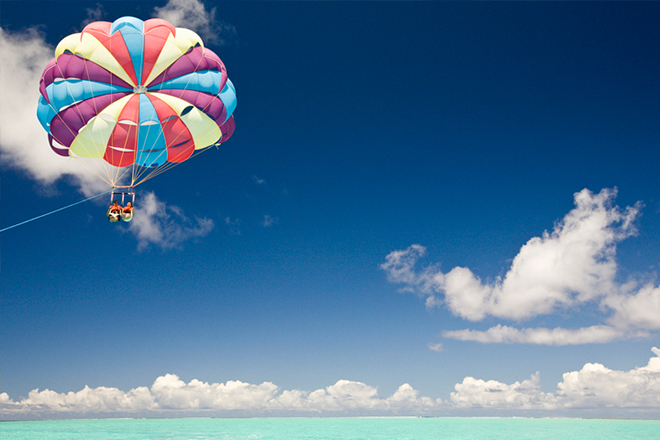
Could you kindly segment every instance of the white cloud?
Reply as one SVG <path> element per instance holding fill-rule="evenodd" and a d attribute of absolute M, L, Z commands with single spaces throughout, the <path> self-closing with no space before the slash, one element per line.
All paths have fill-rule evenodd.
<path fill-rule="evenodd" d="M 424 296 L 428 307 L 445 305 L 455 315 L 467 320 L 478 321 L 490 316 L 507 319 L 521 320 L 568 310 L 582 305 L 595 306 L 598 313 L 612 311 L 612 316 L 603 318 L 610 325 L 600 325 L 579 329 L 517 329 L 500 325 L 483 332 L 468 330 L 446 332 L 444 337 L 485 342 L 514 342 L 555 345 L 603 342 L 639 335 L 634 329 L 660 329 L 660 288 L 647 284 L 635 291 L 636 284 L 632 282 L 622 285 L 616 283 L 617 264 L 615 259 L 617 243 L 637 232 L 633 224 L 642 204 L 622 209 L 612 204 L 617 191 L 605 189 L 596 195 L 585 189 L 575 195 L 575 207 L 551 231 L 531 239 L 521 248 L 504 277 L 498 277 L 490 282 L 484 282 L 468 268 L 456 267 L 444 274 L 436 265 L 417 272 L 414 266 L 426 251 L 422 245 L 413 245 L 406 249 L 390 253 L 381 268 L 385 270 L 390 281 L 405 284 L 405 289 Z"/>
<path fill-rule="evenodd" d="M 175 375 L 170 374 L 157 378 L 151 389 L 153 395 L 162 409 L 182 409 L 186 410 L 195 409 L 246 410 L 267 409 L 278 390 L 277 386 L 269 382 L 265 382 L 259 385 L 255 385 L 238 381 L 229 381 L 224 384 L 211 384 L 194 379 L 188 385 Z"/>
<path fill-rule="evenodd" d="M 314 411 L 365 410 L 376 411 L 409 410 L 415 410 L 432 409 L 440 403 L 427 397 L 418 397 L 419 393 L 408 384 L 401 385 L 393 395 L 385 399 L 378 396 L 377 388 L 358 382 L 346 380 L 340 380 L 335 384 L 324 389 L 320 389 L 310 393 L 306 397 L 301 399 L 303 406 Z"/>
<path fill-rule="evenodd" d="M 208 383 L 194 379 L 187 383 L 174 374 L 167 374 L 156 379 L 151 388 L 139 387 L 126 392 L 109 387 L 85 388 L 77 392 L 59 393 L 49 390 L 32 390 L 26 399 L 14 401 L 5 393 L 0 393 L 0 408 L 5 415 L 15 418 L 37 418 L 63 414 L 67 417 L 120 414 L 141 416 L 176 414 L 219 414 L 229 411 L 250 415 L 285 414 L 333 414 L 430 415 L 465 409 L 541 410 L 549 415 L 566 410 L 608 408 L 647 411 L 660 409 L 660 349 L 652 347 L 653 355 L 646 366 L 626 371 L 611 370 L 600 364 L 588 363 L 580 370 L 566 373 L 554 392 L 546 393 L 541 390 L 539 372 L 534 374 L 527 380 L 511 384 L 467 377 L 457 384 L 448 401 L 419 396 L 419 392 L 405 382 L 388 398 L 379 396 L 377 388 L 358 381 L 340 380 L 328 387 L 309 392 L 298 390 L 282 390 L 270 381 L 256 385 L 235 380 L 224 383 Z"/>
<path fill-rule="evenodd" d="M 377 389 L 360 382 L 356 382 L 347 380 L 340 380 L 335 384 L 324 389 L 320 389 L 313 392 L 307 397 L 308 405 L 319 410 L 337 410 L 343 407 L 352 409 L 361 408 L 373 409 L 384 404 L 382 400 L 377 397 Z"/>
<path fill-rule="evenodd" d="M 609 321 L 615 325 L 622 326 L 632 326 L 642 328 L 660 330 L 660 287 L 653 286 L 652 284 L 645 284 L 635 292 L 624 288 L 616 294 L 609 296 L 603 300 L 603 304 L 614 311 L 614 314 Z"/>
<path fill-rule="evenodd" d="M 400 386 L 394 394 L 386 400 L 388 407 L 395 409 L 404 409 L 409 410 L 413 409 L 420 410 L 424 410 L 436 408 L 443 404 L 442 398 L 434 400 L 427 397 L 419 397 L 419 391 L 415 390 L 412 386 L 407 383 Z"/>
<path fill-rule="evenodd" d="M 0 28 L 0 97 L 0 161 L 4 164 L 24 171 L 43 185 L 50 185 L 61 177 L 69 176 L 83 193 L 88 197 L 108 189 L 107 185 L 102 182 L 79 161 L 58 157 L 51 151 L 46 133 L 37 120 L 36 111 L 39 94 L 38 85 L 43 69 L 53 56 L 55 50 L 46 43 L 42 35 L 34 29 L 19 33 L 9 33 Z"/>
<path fill-rule="evenodd" d="M 36 389 L 31 391 L 26 399 L 16 402 L 8 398 L 4 399 L 0 396 L 0 408 L 8 412 L 45 411 L 49 412 L 88 413 L 111 412 L 126 412 L 150 410 L 156 407 L 153 396 L 148 388 L 141 387 L 125 392 L 118 389 L 105 387 L 91 388 L 86 386 L 78 392 L 59 393 L 47 389 L 42 391 Z"/>
<path fill-rule="evenodd" d="M 634 369 L 628 372 L 611 370 L 600 364 L 588 363 L 580 370 L 563 374 L 563 381 L 558 384 L 556 395 L 558 400 L 563 406 L 579 408 L 590 407 L 651 407 L 660 408 L 660 349 L 653 346 L 652 350 L 656 357 L 650 359 L 647 366 Z"/>
<path fill-rule="evenodd" d="M 451 402 L 458 407 L 502 408 L 555 410 L 559 409 L 621 408 L 660 409 L 660 350 L 653 346 L 652 351 L 657 356 L 651 358 L 647 366 L 627 371 L 618 371 L 609 369 L 600 364 L 587 363 L 581 370 L 565 373 L 562 382 L 558 383 L 556 393 L 543 393 L 540 387 L 539 373 L 534 374 L 530 379 L 509 385 L 493 380 L 486 381 L 467 377 L 459 384 L 455 386 L 455 392 L 451 393 Z"/>
<path fill-rule="evenodd" d="M 451 402 L 459 408 L 471 407 L 508 408 L 525 409 L 554 409 L 553 396 L 547 395 L 541 391 L 538 371 L 527 380 L 509 385 L 493 380 L 486 381 L 469 377 L 464 378 L 463 382 L 455 385 L 456 392 L 451 393 Z"/>
<path fill-rule="evenodd" d="M 125 392 L 115 388 L 102 387 L 92 388 L 86 387 L 79 392 L 59 393 L 49 390 L 32 390 L 27 398 L 15 403 L 6 393 L 0 394 L 0 407 L 7 414 L 24 414 L 64 413 L 80 415 L 106 413 L 141 414 L 157 412 L 242 411 L 246 413 L 299 412 L 310 413 L 327 412 L 331 413 L 357 411 L 379 411 L 399 413 L 407 411 L 418 411 L 436 408 L 441 402 L 425 397 L 419 397 L 419 393 L 408 384 L 401 385 L 389 399 L 378 396 L 377 389 L 360 382 L 341 380 L 329 387 L 311 392 L 296 390 L 286 390 L 281 392 L 275 384 L 266 381 L 259 385 L 236 381 L 228 381 L 224 383 L 208 383 L 193 379 L 188 384 L 172 373 L 157 378 L 151 388 L 141 387 Z"/>
<path fill-rule="evenodd" d="M 194 222 L 186 217 L 181 209 L 173 205 L 168 205 L 157 198 L 154 193 L 148 192 L 141 195 L 140 199 L 136 201 L 135 213 L 128 230 L 135 235 L 138 241 L 138 250 L 144 250 L 151 244 L 167 249 L 180 248 L 185 241 L 205 236 L 215 227 L 212 219 L 195 217 Z"/>
<path fill-rule="evenodd" d="M 154 8 L 153 16 L 164 19 L 176 26 L 190 29 L 199 34 L 206 43 L 225 44 L 236 39 L 236 31 L 233 26 L 215 19 L 217 9 L 206 10 L 204 3 L 198 0 L 169 0 L 165 6 Z"/>

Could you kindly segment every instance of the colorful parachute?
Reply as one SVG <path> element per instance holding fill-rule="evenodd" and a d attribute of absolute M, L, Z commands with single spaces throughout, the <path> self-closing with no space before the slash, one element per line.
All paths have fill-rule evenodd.
<path fill-rule="evenodd" d="M 96 162 L 96 174 L 114 187 L 131 170 L 130 187 L 134 186 L 189 158 L 195 153 L 224 142 L 232 135 L 235 126 L 232 114 L 236 106 L 235 88 L 228 78 L 225 66 L 216 54 L 204 47 L 201 38 L 191 30 L 175 27 L 163 19 L 142 20 L 124 16 L 114 22 L 95 22 L 87 25 L 82 32 L 65 37 L 57 46 L 54 59 L 47 64 L 40 81 L 41 95 L 37 111 L 38 119 L 48 134 L 51 147 L 58 155 L 81 158 L 86 165 Z"/>

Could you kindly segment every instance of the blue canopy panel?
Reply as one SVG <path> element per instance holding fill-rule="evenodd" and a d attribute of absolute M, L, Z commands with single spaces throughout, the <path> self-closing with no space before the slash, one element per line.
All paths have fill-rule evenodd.
<path fill-rule="evenodd" d="M 206 93 L 214 95 L 218 94 L 222 80 L 222 73 L 216 70 L 206 70 L 204 71 L 197 71 L 168 80 L 148 88 L 148 90 L 156 92 L 162 89 L 175 89 L 192 90 Z"/>
<path fill-rule="evenodd" d="M 139 109 L 139 125 L 136 158 L 135 163 L 140 166 L 145 167 L 157 167 L 167 162 L 167 156 L 166 143 L 157 113 L 149 98 L 144 94 L 140 94 Z"/>
<path fill-rule="evenodd" d="M 222 91 L 217 95 L 221 100 L 225 106 L 227 113 L 227 120 L 232 115 L 237 105 L 236 91 L 234 86 L 232 82 L 228 79 Z"/>
<path fill-rule="evenodd" d="M 68 79 L 57 81 L 46 87 L 46 92 L 52 106 L 56 113 L 63 108 L 80 101 L 99 96 L 114 93 L 122 93 L 131 92 L 132 90 L 125 87 L 99 82 L 77 79 Z"/>
<path fill-rule="evenodd" d="M 143 26 L 144 24 L 141 20 L 130 17 L 131 21 L 117 27 L 120 32 L 129 52 L 136 75 L 138 85 L 140 85 L 142 74 L 144 58 L 144 41 Z M 115 31 L 111 28 L 111 33 Z"/>
<path fill-rule="evenodd" d="M 41 94 L 38 103 L 37 112 L 37 116 L 39 121 L 48 134 L 52 134 L 50 128 L 50 123 L 57 113 L 52 107 L 45 99 Z"/>

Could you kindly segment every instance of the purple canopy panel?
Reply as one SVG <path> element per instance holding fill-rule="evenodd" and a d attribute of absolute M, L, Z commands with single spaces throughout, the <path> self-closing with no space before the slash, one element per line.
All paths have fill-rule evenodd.
<path fill-rule="evenodd" d="M 53 59 L 48 62 L 40 79 L 40 87 L 39 85 L 40 92 L 46 101 L 50 104 L 50 102 L 46 92 L 46 86 L 45 81 L 52 76 L 52 70 L 56 68 L 57 63 L 57 59 Z M 53 83 L 51 79 L 47 84 Z"/>
<path fill-rule="evenodd" d="M 204 112 L 218 123 L 219 118 L 223 123 L 226 118 L 226 109 L 223 102 L 215 95 L 213 95 L 202 92 L 192 90 L 176 89 L 165 89 L 158 92 L 181 98 L 190 103 Z"/>
<path fill-rule="evenodd" d="M 204 52 L 204 56 L 211 62 L 222 67 L 218 67 L 218 70 L 225 72 L 226 72 L 226 69 L 223 62 L 221 60 L 213 51 L 205 47 Z"/>
<path fill-rule="evenodd" d="M 78 134 L 79 130 L 87 124 L 92 118 L 109 105 L 130 93 L 126 93 L 117 93 L 91 98 L 71 106 L 56 115 L 51 122 L 51 132 L 55 140 L 68 148 Z"/>
<path fill-rule="evenodd" d="M 235 130 L 235 123 L 233 115 L 231 115 L 227 121 L 223 124 L 220 127 L 222 134 L 221 143 L 223 143 L 227 141 L 233 134 Z"/>
<path fill-rule="evenodd" d="M 214 52 L 207 48 L 203 48 L 203 60 L 205 67 L 204 69 L 200 68 L 196 70 L 215 70 L 222 72 L 226 77 L 227 73 L 226 68 L 224 64 L 220 59 Z"/>
<path fill-rule="evenodd" d="M 53 151 L 57 154 L 61 156 L 66 156 L 68 157 L 69 148 L 61 148 L 54 146 L 53 141 L 54 143 L 54 139 L 49 133 L 48 137 L 50 146 Z"/>
<path fill-rule="evenodd" d="M 42 77 L 42 81 L 39 87 L 44 95 L 46 87 L 51 84 L 58 78 L 70 78 L 94 81 L 120 86 L 131 90 L 134 88 L 128 84 L 117 76 L 91 61 L 72 54 L 62 54 L 57 59 L 53 60 L 48 64 L 54 63 L 53 68 L 46 68 Z"/>
<path fill-rule="evenodd" d="M 227 110 L 222 100 L 218 97 L 214 95 L 214 98 L 206 111 L 207 114 L 214 119 L 217 124 L 220 125 L 224 123 L 227 119 Z"/>
<path fill-rule="evenodd" d="M 208 70 L 216 70 L 222 72 L 222 81 L 220 87 L 220 91 L 223 88 L 227 78 L 226 68 L 220 59 L 211 51 L 198 46 L 194 48 L 179 58 L 162 73 L 153 80 L 147 87 L 153 87 L 153 86 L 174 78 L 194 72 Z"/>
<path fill-rule="evenodd" d="M 58 59 L 58 65 L 63 78 L 72 78 L 83 79 L 85 74 L 85 68 L 84 64 L 83 59 L 77 56 L 70 54 L 62 54 Z M 53 80 L 54 80 L 59 76 L 54 76 Z"/>

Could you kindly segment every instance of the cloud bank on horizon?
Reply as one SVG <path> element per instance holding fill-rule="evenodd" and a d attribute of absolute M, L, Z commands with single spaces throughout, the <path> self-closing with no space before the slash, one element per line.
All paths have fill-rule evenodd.
<path fill-rule="evenodd" d="M 54 47 L 46 43 L 44 35 L 35 29 L 29 29 L 20 33 L 9 33 L 0 28 L 0 62 L 3 67 L 0 77 L 0 127 L 4 127 L 0 132 L 0 160 L 5 164 L 23 172 L 43 186 L 44 192 L 53 192 L 52 185 L 60 179 L 67 179 L 87 198 L 107 190 L 107 185 L 98 179 L 89 166 L 82 166 L 78 163 L 49 154 L 48 138 L 36 117 L 36 104 L 39 98 L 38 84 L 44 67 L 53 57 Z M 148 193 L 136 206 L 136 217 L 127 230 L 137 238 L 139 252 L 152 245 L 165 249 L 180 248 L 185 241 L 207 235 L 214 227 L 213 221 L 206 218 L 190 221 L 179 207 L 169 205 L 158 199 L 154 193 Z M 235 37 L 235 30 L 229 25 L 216 23 L 215 10 L 207 11 L 202 3 L 197 0 L 170 0 L 164 7 L 154 9 L 153 14 L 169 21 L 176 26 L 183 26 L 195 29 L 209 41 L 219 43 Z M 87 10 L 88 17 L 83 24 L 102 19 L 104 14 L 101 5 Z M 222 32 L 210 32 L 220 26 Z M 223 34 L 224 40 L 218 41 Z M 84 162 L 83 158 L 75 162 Z"/>
<path fill-rule="evenodd" d="M 521 343 L 551 345 L 566 345 L 609 342 L 613 340 L 649 336 L 649 332 L 660 330 L 660 287 L 648 281 L 630 279 L 623 283 L 617 281 L 616 244 L 636 233 L 634 222 L 642 207 L 641 203 L 621 209 L 613 204 L 617 190 L 604 189 L 597 195 L 585 189 L 574 195 L 575 207 L 549 232 L 545 231 L 542 236 L 531 238 L 521 249 L 504 276 L 485 283 L 468 268 L 456 267 L 445 274 L 436 264 L 419 271 L 415 267 L 418 260 L 425 255 L 426 248 L 418 244 L 390 253 L 381 267 L 386 272 L 389 281 L 406 285 L 402 290 L 416 293 L 425 298 L 427 308 L 445 306 L 455 315 L 468 321 L 480 321 L 488 317 L 521 321 L 577 307 L 592 307 L 602 318 L 603 324 L 574 329 L 558 328 L 519 328 L 499 324 L 485 331 L 467 329 L 442 333 L 445 338 L 486 343 Z"/>
<path fill-rule="evenodd" d="M 173 373 L 158 377 L 150 388 L 143 386 L 126 392 L 111 387 L 85 388 L 77 392 L 59 393 L 47 389 L 31 391 L 27 398 L 15 401 L 5 393 L 0 393 L 0 406 L 5 418 L 55 417 L 88 416 L 92 414 L 152 415 L 159 414 L 164 416 L 175 412 L 189 415 L 228 412 L 239 412 L 251 415 L 261 415 L 287 413 L 320 414 L 380 414 L 385 415 L 436 414 L 440 411 L 465 409 L 560 411 L 567 410 L 611 408 L 657 411 L 660 407 L 660 349 L 652 347 L 653 355 L 646 366 L 626 371 L 611 370 L 600 364 L 587 363 L 581 370 L 565 373 L 552 394 L 541 391 L 539 372 L 533 374 L 530 379 L 511 384 L 467 377 L 457 385 L 447 400 L 419 396 L 419 392 L 407 383 L 400 386 L 395 393 L 386 398 L 379 396 L 376 388 L 361 382 L 341 380 L 330 386 L 310 392 L 297 390 L 282 390 L 270 381 L 257 385 L 234 380 L 223 383 L 209 383 L 194 379 L 186 383 Z"/>

